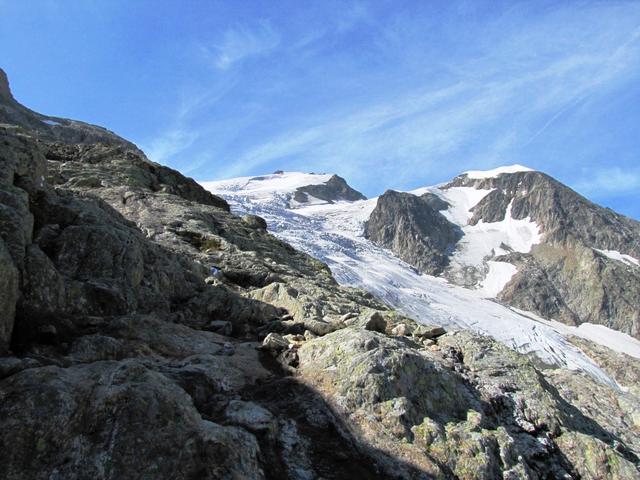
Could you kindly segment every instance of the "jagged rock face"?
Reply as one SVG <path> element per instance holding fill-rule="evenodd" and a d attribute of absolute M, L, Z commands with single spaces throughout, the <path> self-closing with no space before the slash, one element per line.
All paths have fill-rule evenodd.
<path fill-rule="evenodd" d="M 390 190 L 378 198 L 377 204 L 365 226 L 364 236 L 378 245 L 392 250 L 398 257 L 426 273 L 434 275 L 440 274 L 447 265 L 449 253 L 461 236 L 459 228 L 447 220 L 439 211 L 445 206 L 431 195 L 417 196 Z"/>
<path fill-rule="evenodd" d="M 367 199 L 364 195 L 350 187 L 343 178 L 337 175 L 333 175 L 327 182 L 321 184 L 309 185 L 297 188 L 292 199 L 299 203 L 306 203 L 309 199 L 308 194 L 318 199 L 326 201 L 328 203 L 332 203 L 336 201 L 350 201 L 363 200 Z"/>
<path fill-rule="evenodd" d="M 507 205 L 512 204 L 511 214 L 514 219 L 529 217 L 543 227 L 546 242 L 561 243 L 574 240 L 580 240 L 586 245 L 601 249 L 612 250 L 619 248 L 634 256 L 640 256 L 640 246 L 637 241 L 640 231 L 640 223 L 610 210 L 598 206 L 544 173 L 532 171 L 506 174 L 484 179 L 475 179 L 464 176 L 458 177 L 447 186 L 470 186 L 481 189 L 494 189 L 473 208 L 473 216 L 469 223 L 475 224 L 479 221 L 492 222 L 503 220 Z"/>
<path fill-rule="evenodd" d="M 440 212 L 449 208 L 445 201 L 430 192 L 420 197 L 406 193 L 388 192 L 381 196 L 365 227 L 365 235 L 376 244 L 391 250 L 402 259 L 424 273 L 445 276 L 450 282 L 472 287 L 479 285 L 488 273 L 487 261 L 507 262 L 517 267 L 517 272 L 502 288 L 497 298 L 507 304 L 573 325 L 585 322 L 602 324 L 640 338 L 640 266 L 610 258 L 602 251 L 617 251 L 640 259 L 640 223 L 594 204 L 547 175 L 532 170 L 478 178 L 463 174 L 439 189 L 444 192 L 450 189 L 470 189 L 489 192 L 473 207 L 467 224 L 472 226 L 487 225 L 498 222 L 525 220 L 536 223 L 542 239 L 528 251 L 514 251 L 503 245 L 505 252 L 488 254 L 481 267 L 452 265 L 456 252 L 466 240 L 459 227 L 450 223 Z"/>
<path fill-rule="evenodd" d="M 163 193 L 175 195 L 183 199 L 201 204 L 213 206 L 229 211 L 229 205 L 222 199 L 205 190 L 192 179 L 184 177 L 172 169 L 150 162 L 139 150 L 130 148 L 126 145 L 88 144 L 49 143 L 44 154 L 48 161 L 49 180 L 52 185 L 64 185 L 68 188 L 76 188 L 82 190 L 90 190 L 97 193 L 99 189 L 127 189 L 122 195 L 122 202 L 135 195 L 138 189 L 153 193 Z"/>
<path fill-rule="evenodd" d="M 461 175 L 449 185 L 493 190 L 474 207 L 470 223 L 502 221 L 509 204 L 513 219 L 530 218 L 539 225 L 543 233 L 543 242 L 533 247 L 529 255 L 513 254 L 504 259 L 518 266 L 518 272 L 501 293 L 498 298 L 517 307 L 536 312 L 547 318 L 557 318 L 571 324 L 586 322 L 603 324 L 640 338 L 640 268 L 611 259 L 596 250 L 616 250 L 640 259 L 640 223 L 594 204 L 550 177 L 540 172 L 521 172 L 483 179 L 471 179 Z"/>
<path fill-rule="evenodd" d="M 139 151 L 135 145 L 118 136 L 105 128 L 78 121 L 42 115 L 27 108 L 16 101 L 11 94 L 5 72 L 0 68 L 0 123 L 20 126 L 27 130 L 35 132 L 41 140 L 88 144 L 97 142 L 115 145 L 125 145 L 129 148 Z"/>
<path fill-rule="evenodd" d="M 91 143 L 92 127 L 70 121 L 56 134 L 37 124 L 39 115 L 1 101 L 2 112 L 18 112 L 14 124 L 0 126 L 0 444 L 0 477 L 8 479 L 95 478 L 309 479 L 544 478 L 566 472 L 586 478 L 632 478 L 638 471 L 637 413 L 638 397 L 598 384 L 598 393 L 613 405 L 581 417 L 576 410 L 588 403 L 593 380 L 555 371 L 563 390 L 554 391 L 531 362 L 488 339 L 460 333 L 417 343 L 418 337 L 389 337 L 389 332 L 418 331 L 409 319 L 396 315 L 365 292 L 339 287 L 324 264 L 297 251 L 260 228 L 229 213 L 227 204 L 176 172 L 149 162 L 140 151 L 109 133 Z M 283 334 L 287 347 L 272 354 L 256 349 L 271 331 Z M 365 330 L 372 318 L 377 318 L 384 333 Z M 220 276 L 209 277 L 212 264 L 220 268 Z"/>

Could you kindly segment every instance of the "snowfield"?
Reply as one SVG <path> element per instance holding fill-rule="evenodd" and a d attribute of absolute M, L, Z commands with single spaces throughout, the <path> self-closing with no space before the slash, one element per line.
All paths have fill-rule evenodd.
<path fill-rule="evenodd" d="M 249 213 L 261 216 L 268 222 L 270 232 L 303 251 L 327 263 L 339 283 L 365 289 L 396 309 L 424 324 L 438 324 L 450 329 L 469 329 L 490 336 L 520 352 L 535 355 L 543 364 L 581 370 L 608 384 L 616 385 L 595 363 L 564 337 L 568 334 L 577 334 L 640 359 L 640 342 L 624 334 L 610 330 L 605 327 L 573 329 L 502 305 L 488 298 L 495 296 L 516 272 L 514 265 L 502 262 L 487 262 L 489 272 L 478 289 L 468 289 L 450 284 L 444 279 L 422 274 L 387 250 L 377 246 L 363 237 L 363 227 L 376 205 L 377 199 L 337 203 L 315 202 L 310 205 L 296 205 L 295 209 L 289 208 L 289 201 L 297 187 L 326 182 L 330 176 L 295 173 L 286 173 L 201 183 L 205 188 L 226 198 L 235 213 Z M 472 226 L 467 225 L 470 209 L 491 191 L 462 187 L 441 190 L 439 186 L 416 190 L 410 193 L 420 194 L 429 191 L 437 194 L 452 205 L 445 213 L 448 219 L 461 226 L 468 241 L 456 254 L 459 262 L 481 262 L 484 256 L 499 248 L 506 238 L 510 247 L 519 251 L 527 251 L 540 240 L 540 232 L 533 221 L 512 219 L 509 212 L 503 221 Z"/>
<path fill-rule="evenodd" d="M 540 242 L 542 238 L 540 229 L 536 223 L 529 218 L 521 219 L 514 219 L 511 214 L 513 201 L 508 206 L 503 221 L 487 223 L 481 220 L 475 225 L 468 224 L 472 214 L 471 209 L 493 190 L 489 189 L 476 189 L 472 187 L 457 187 L 445 188 L 441 186 L 427 187 L 410 192 L 415 195 L 430 193 L 436 195 L 449 204 L 449 208 L 441 212 L 450 222 L 460 227 L 463 235 L 451 257 L 448 269 L 455 277 L 456 272 L 462 272 L 471 267 L 479 272 L 486 271 L 485 278 L 478 285 L 478 291 L 487 298 L 495 298 L 518 270 L 512 264 L 491 260 L 494 258 L 508 253 L 504 246 L 515 252 L 528 253 L 534 245 Z M 518 166 L 505 167 L 504 169 L 527 168 Z M 473 172 L 478 175 L 482 172 Z"/>

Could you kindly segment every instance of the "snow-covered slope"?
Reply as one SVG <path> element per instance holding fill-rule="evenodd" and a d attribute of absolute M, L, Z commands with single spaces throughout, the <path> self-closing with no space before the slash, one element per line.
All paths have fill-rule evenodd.
<path fill-rule="evenodd" d="M 534 245 L 540 242 L 542 237 L 539 226 L 529 218 L 515 220 L 512 216 L 512 202 L 508 205 L 504 220 L 488 223 L 481 221 L 473 225 L 468 222 L 472 216 L 471 209 L 490 193 L 493 189 L 478 189 L 471 187 L 449 187 L 435 186 L 418 189 L 409 193 L 416 195 L 428 193 L 434 194 L 449 204 L 448 208 L 442 212 L 446 219 L 461 228 L 463 237 L 457 244 L 451 257 L 447 276 L 451 279 L 457 279 L 455 283 L 467 286 L 477 286 L 479 293 L 488 298 L 495 298 L 517 271 L 514 265 L 504 262 L 496 261 L 490 259 L 506 254 L 510 251 L 528 253 Z M 473 178 L 488 178 L 502 174 L 531 170 L 515 164 L 510 167 L 504 167 L 485 172 L 477 171 L 464 173 Z M 468 276 L 469 268 L 476 272 L 483 272 L 482 278 L 470 280 L 463 277 Z"/>
<path fill-rule="evenodd" d="M 515 173 L 520 172 L 533 171 L 531 168 L 516 164 L 515 165 L 505 166 L 499 167 L 491 170 L 481 171 L 468 171 L 463 173 L 468 176 L 466 177 L 477 179 L 489 178 L 497 176 L 506 173 Z"/>
<path fill-rule="evenodd" d="M 563 336 L 572 332 L 500 304 L 485 297 L 495 293 L 513 272 L 508 263 L 496 262 L 480 289 L 468 289 L 453 285 L 441 278 L 421 274 L 387 250 L 375 245 L 363 237 L 363 227 L 376 205 L 377 199 L 333 203 L 321 202 L 292 209 L 288 205 L 292 194 L 298 187 L 325 182 L 328 176 L 297 173 L 284 174 L 202 183 L 205 188 L 224 197 L 236 212 L 260 215 L 267 221 L 270 231 L 298 248 L 327 263 L 340 283 L 363 288 L 419 322 L 440 324 L 453 329 L 469 329 L 492 336 L 518 351 L 533 354 L 546 364 L 582 370 L 606 382 L 612 382 L 601 369 Z M 474 239 L 469 246 L 461 249 L 459 255 L 463 258 L 472 257 L 476 260 L 489 250 L 499 248 L 506 236 L 511 248 L 525 251 L 538 241 L 538 228 L 530 222 L 507 218 L 500 224 L 477 225 L 464 232 Z M 430 186 L 427 190 L 442 197 L 451 205 L 445 214 L 451 221 L 465 228 L 470 215 L 469 210 L 489 192 L 463 187 L 445 190 Z M 640 358 L 640 342 L 625 335 L 623 341 L 609 341 L 607 346 Z M 597 341 L 599 335 L 606 335 L 605 326 L 589 337 Z M 609 338 L 620 338 L 618 332 Z"/>

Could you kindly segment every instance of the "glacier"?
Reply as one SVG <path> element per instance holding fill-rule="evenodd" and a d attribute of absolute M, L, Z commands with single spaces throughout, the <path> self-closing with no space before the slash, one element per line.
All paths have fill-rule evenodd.
<path fill-rule="evenodd" d="M 567 339 L 567 335 L 579 335 L 640 359 L 640 342 L 627 335 L 603 327 L 591 328 L 587 325 L 574 328 L 509 307 L 487 297 L 495 296 L 516 270 L 501 262 L 494 262 L 480 288 L 472 289 L 451 284 L 442 278 L 422 274 L 387 250 L 377 246 L 363 236 L 364 224 L 376 206 L 377 198 L 352 202 L 342 201 L 332 203 L 314 200 L 311 204 L 301 204 L 291 201 L 297 187 L 325 183 L 332 175 L 284 172 L 275 174 L 200 183 L 203 187 L 227 200 L 235 213 L 259 215 L 267 221 L 269 231 L 298 249 L 326 263 L 339 283 L 367 290 L 392 307 L 421 323 L 441 325 L 450 330 L 467 329 L 492 337 L 518 352 L 527 354 L 542 367 L 560 367 L 583 371 L 605 383 L 616 386 L 615 382 L 593 361 Z M 475 239 L 476 243 L 484 243 L 483 250 L 496 248 L 505 239 L 500 236 L 501 231 L 525 252 L 538 240 L 539 234 L 536 226 L 507 218 L 504 225 L 484 224 L 475 230 L 490 230 L 491 242 Z M 463 227 L 470 216 L 469 210 L 490 191 L 458 186 L 446 192 L 445 199 L 452 205 L 446 216 Z M 419 194 L 427 191 L 443 194 L 436 185 L 409 192 Z M 474 247 L 470 245 L 464 252 L 468 256 Z M 499 169 L 496 174 L 506 173 Z"/>

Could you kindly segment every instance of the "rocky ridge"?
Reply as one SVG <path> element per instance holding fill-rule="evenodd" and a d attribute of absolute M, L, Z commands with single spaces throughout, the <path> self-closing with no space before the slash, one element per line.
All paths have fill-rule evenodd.
<path fill-rule="evenodd" d="M 2 93 L 0 116 L 0 256 L 2 344 L 0 354 L 0 474 L 3 478 L 212 478 L 296 478 L 637 478 L 640 449 L 638 398 L 579 374 L 559 369 L 537 370 L 529 360 L 485 337 L 421 326 L 391 310 L 363 291 L 338 286 L 325 265 L 270 235 L 257 218 L 232 216 L 226 203 L 173 170 L 151 163 L 136 147 L 105 130 L 62 118 L 55 132 L 35 114 Z M 616 402 L 600 410 L 589 409 L 595 392 Z M 10 91 L 0 80 L 0 93 Z"/>
<path fill-rule="evenodd" d="M 587 322 L 605 325 L 640 339 L 640 266 L 614 258 L 606 252 L 622 252 L 632 258 L 640 258 L 640 223 L 594 204 L 544 173 L 528 170 L 516 170 L 490 175 L 462 174 L 447 184 L 419 194 L 388 192 L 381 196 L 367 223 L 365 234 L 375 243 L 389 249 L 424 273 L 442 275 L 455 284 L 473 287 L 480 285 L 491 273 L 488 264 L 515 265 L 514 271 L 498 289 L 497 298 L 507 304 L 573 325 Z M 504 243 L 486 253 L 482 261 L 475 263 L 462 261 L 454 266 L 458 251 L 465 248 L 466 233 L 455 236 L 457 225 L 450 224 L 442 213 L 451 207 L 442 199 L 452 192 L 465 192 L 472 191 L 480 199 L 470 206 L 470 216 L 460 227 L 489 227 L 510 222 L 528 222 L 542 233 L 540 240 L 520 249 Z M 401 194 L 404 202 L 394 201 Z M 425 196 L 437 200 L 426 201 Z"/>
<path fill-rule="evenodd" d="M 332 203 L 338 201 L 349 201 L 366 200 L 365 196 L 348 185 L 346 181 L 341 177 L 337 175 L 332 175 L 327 181 L 319 184 L 314 184 L 298 187 L 295 191 L 293 197 L 294 201 L 301 204 L 308 203 L 311 198 L 324 201 L 328 203 Z"/>
<path fill-rule="evenodd" d="M 513 219 L 530 218 L 541 227 L 544 237 L 540 244 L 534 245 L 529 254 L 510 253 L 503 259 L 518 266 L 518 272 L 505 287 L 498 298 L 515 306 L 538 313 L 547 318 L 557 318 L 569 324 L 577 324 L 585 322 L 603 324 L 640 339 L 640 268 L 610 258 L 601 252 L 607 250 L 623 252 L 640 259 L 640 223 L 594 204 L 542 172 L 520 172 L 487 179 L 458 178 L 451 184 L 492 190 L 473 210 L 472 223 L 497 221 L 503 218 L 508 205 Z"/>

